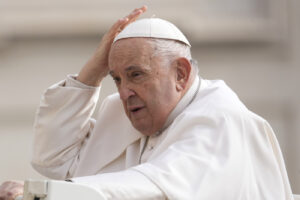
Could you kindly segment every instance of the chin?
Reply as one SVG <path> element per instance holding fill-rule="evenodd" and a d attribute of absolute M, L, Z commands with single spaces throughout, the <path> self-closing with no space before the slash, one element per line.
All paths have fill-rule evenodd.
<path fill-rule="evenodd" d="M 147 126 L 140 125 L 132 123 L 135 129 L 139 131 L 140 133 L 144 135 L 149 136 L 153 135 L 155 132 L 156 131 L 151 130 L 152 126 L 151 128 Z"/>
<path fill-rule="evenodd" d="M 136 129 L 142 134 L 147 136 L 151 136 L 153 133 L 147 129 L 138 127 L 135 127 L 135 129 Z"/>

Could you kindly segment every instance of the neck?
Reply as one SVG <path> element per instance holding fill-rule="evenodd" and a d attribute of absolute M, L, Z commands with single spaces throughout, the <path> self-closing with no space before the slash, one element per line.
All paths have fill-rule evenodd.
<path fill-rule="evenodd" d="M 181 112 L 193 101 L 200 87 L 201 81 L 199 77 L 196 76 L 198 75 L 194 75 L 191 80 L 191 84 L 185 88 L 187 88 L 187 89 L 175 107 L 169 115 L 162 129 L 157 132 L 156 135 L 158 135 L 166 129 Z"/>

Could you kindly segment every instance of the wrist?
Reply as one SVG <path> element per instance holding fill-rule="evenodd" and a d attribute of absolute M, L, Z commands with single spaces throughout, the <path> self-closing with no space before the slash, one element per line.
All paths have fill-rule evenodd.
<path fill-rule="evenodd" d="M 103 79 L 108 73 L 108 67 L 107 67 L 100 63 L 98 63 L 91 59 L 88 62 L 82 69 L 78 75 L 76 79 L 86 85 L 98 87 Z"/>

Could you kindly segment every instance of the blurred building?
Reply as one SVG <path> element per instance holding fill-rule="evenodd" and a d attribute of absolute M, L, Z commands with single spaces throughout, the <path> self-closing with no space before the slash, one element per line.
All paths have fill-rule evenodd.
<path fill-rule="evenodd" d="M 126 1 L 118 0 L 113 1 L 105 0 L 98 1 L 94 0 L 87 1 L 79 0 L 54 0 L 50 1 L 30 0 L 22 1 L 12 0 L 8 1 L 0 0 L 0 157 L 0 182 L 11 179 L 43 178 L 32 170 L 29 163 L 32 138 L 32 128 L 35 111 L 42 93 L 48 86 L 64 78 L 67 74 L 78 73 L 95 49 L 103 34 L 115 20 L 125 15 L 134 8 L 146 4 L 149 8 L 148 12 L 142 17 L 159 17 L 169 20 L 175 24 L 186 34 L 192 45 L 193 57 L 198 60 L 200 68 L 200 75 L 207 79 L 223 79 L 236 91 L 243 102 L 252 110 L 267 119 L 273 127 L 282 148 L 292 186 L 294 193 L 300 193 L 300 158 L 298 154 L 300 150 L 300 95 L 298 87 L 300 83 L 300 1 L 294 0 L 178 0 L 130 0 Z M 114 84 L 108 77 L 103 84 L 100 101 L 107 95 L 116 91 Z"/>

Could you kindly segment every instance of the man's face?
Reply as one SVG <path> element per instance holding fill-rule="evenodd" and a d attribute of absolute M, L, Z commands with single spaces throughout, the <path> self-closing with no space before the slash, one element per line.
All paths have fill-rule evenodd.
<path fill-rule="evenodd" d="M 109 58 L 109 63 L 110 73 L 114 80 L 118 89 L 125 111 L 133 126 L 138 130 L 145 135 L 150 135 L 160 130 L 163 126 L 168 116 L 180 99 L 180 95 L 176 88 L 176 70 L 173 63 L 164 57 L 157 56 L 153 57 L 153 48 L 149 43 L 148 39 L 140 38 L 132 38 L 128 39 L 122 39 L 113 44 Z"/>

